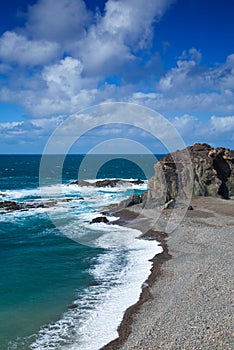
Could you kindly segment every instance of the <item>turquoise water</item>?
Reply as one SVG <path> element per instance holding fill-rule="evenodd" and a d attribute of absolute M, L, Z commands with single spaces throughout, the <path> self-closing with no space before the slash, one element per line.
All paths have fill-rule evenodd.
<path fill-rule="evenodd" d="M 103 206 L 122 200 L 134 192 L 139 193 L 145 190 L 147 186 L 146 181 L 143 185 L 111 188 L 81 188 L 76 185 L 68 185 L 72 180 L 76 179 L 80 163 L 84 157 L 69 155 L 64 161 L 62 174 L 62 197 L 74 199 L 67 203 L 60 203 L 52 208 L 33 208 L 26 211 L 2 212 L 0 216 L 0 247 L 1 251 L 0 280 L 0 349 L 73 349 L 95 349 L 99 342 L 95 340 L 95 347 L 89 334 L 91 325 L 94 338 L 100 334 L 100 346 L 106 344 L 99 327 L 109 323 L 110 314 L 103 315 L 103 310 L 113 310 L 121 315 L 132 300 L 128 293 L 117 302 L 122 305 L 121 313 L 114 304 L 115 296 L 121 292 L 124 284 L 133 279 L 131 283 L 140 287 L 149 270 L 143 256 L 152 255 L 152 244 L 134 239 L 136 233 L 129 231 L 129 237 L 133 237 L 131 242 L 117 244 L 116 240 L 126 237 L 127 230 L 114 225 L 99 224 L 89 225 L 90 220 L 98 214 Z M 39 178 L 40 156 L 0 156 L 0 201 L 10 200 L 28 203 L 40 203 L 42 194 L 39 187 Z M 126 178 L 145 179 L 153 173 L 152 159 L 142 155 L 138 157 L 138 164 L 145 163 L 144 172 L 135 164 L 137 156 L 133 156 L 132 161 L 126 160 L 120 158 L 106 162 L 104 156 L 92 156 L 91 163 L 103 164 L 97 174 L 97 178 Z M 57 194 L 53 171 L 48 169 L 47 180 L 50 191 L 49 199 L 61 196 Z M 135 258 L 137 258 L 142 274 L 138 276 L 134 275 Z M 89 168 L 87 167 L 83 178 L 90 179 Z M 110 330 L 106 342 L 114 337 L 114 331 Z M 91 245 L 79 244 L 83 242 L 89 242 L 90 236 L 95 244 Z M 93 322 L 93 315 L 100 320 Z M 75 200 L 82 196 L 84 200 Z"/>

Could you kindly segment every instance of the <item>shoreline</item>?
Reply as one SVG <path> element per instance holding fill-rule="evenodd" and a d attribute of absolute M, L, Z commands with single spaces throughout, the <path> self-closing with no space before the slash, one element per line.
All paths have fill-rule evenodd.
<path fill-rule="evenodd" d="M 229 275 L 233 277 L 232 266 L 233 259 L 230 253 L 234 223 L 233 217 L 234 199 L 226 200 L 210 197 L 201 197 L 191 199 L 194 210 L 188 211 L 183 221 L 175 231 L 169 234 L 160 231 L 156 225 L 139 238 L 156 239 L 164 250 L 152 259 L 153 264 L 150 275 L 145 282 L 146 287 L 143 288 L 137 303 L 129 307 L 125 312 L 121 323 L 118 328 L 119 337 L 113 340 L 99 350 L 152 349 L 176 349 L 187 348 L 196 349 L 200 347 L 208 350 L 211 345 L 213 349 L 220 349 L 223 345 L 227 350 L 231 349 L 232 343 L 231 322 L 229 310 L 231 304 L 227 291 L 232 291 L 231 278 L 223 280 L 222 270 L 218 264 L 225 267 Z M 116 223 L 141 230 L 142 220 L 144 225 L 151 217 L 141 217 L 139 205 L 114 213 L 120 217 Z M 207 303 L 211 303 L 209 314 L 206 310 L 207 305 L 203 302 L 204 294 L 209 294 L 209 290 L 214 289 L 213 280 L 216 280 L 217 287 L 227 304 L 227 311 L 220 311 L 220 300 L 217 296 L 216 305 L 210 295 Z M 202 304 L 200 312 L 204 314 L 204 320 L 196 321 L 198 317 L 195 306 L 198 301 Z M 185 335 L 183 339 L 178 339 L 177 335 L 178 331 L 174 324 L 176 320 L 178 326 Z M 165 221 L 171 212 L 168 208 L 163 214 Z M 168 328 L 165 333 L 164 322 L 173 325 L 172 329 Z M 177 302 L 180 298 L 183 312 L 178 310 Z M 188 328 L 186 319 L 189 319 L 189 324 L 190 333 L 184 329 Z M 195 234 L 197 239 L 191 240 L 191 233 Z M 174 289 L 175 297 L 171 291 L 170 284 Z M 216 255 L 220 256 L 223 261 L 218 261 Z M 160 333 L 159 323 L 164 331 Z M 165 294 L 169 301 L 165 304 Z M 187 276 L 187 280 L 183 278 L 183 274 Z M 201 332 L 195 336 L 193 332 Z M 208 269 L 211 276 L 207 277 Z M 188 294 L 191 301 L 187 301 Z M 216 319 L 212 317 L 216 312 Z M 213 297 L 216 298 L 216 289 Z M 200 345 L 192 345 L 200 342 Z M 204 338 L 200 339 L 202 333 Z M 181 279 L 181 287 L 179 283 Z M 178 345 L 180 341 L 182 345 Z"/>
<path fill-rule="evenodd" d="M 123 318 L 118 328 L 119 336 L 102 347 L 100 350 L 115 350 L 119 348 L 127 339 L 131 332 L 131 328 L 134 316 L 137 314 L 141 305 L 151 298 L 151 294 L 150 290 L 153 285 L 161 275 L 161 268 L 163 263 L 173 257 L 169 254 L 168 247 L 166 241 L 168 234 L 164 232 L 149 229 L 146 234 L 142 234 L 137 238 L 140 239 L 155 240 L 160 243 L 159 246 L 161 246 L 163 250 L 162 252 L 155 255 L 150 261 L 152 261 L 152 266 L 150 270 L 150 273 L 146 280 L 143 282 L 142 286 L 144 285 L 139 296 L 139 300 L 134 304 L 127 308 L 124 313 Z M 138 226 L 133 224 L 134 220 L 140 215 L 128 208 L 112 213 L 119 217 L 118 221 L 114 221 L 115 224 L 127 226 L 132 228 L 136 228 L 140 230 Z"/>

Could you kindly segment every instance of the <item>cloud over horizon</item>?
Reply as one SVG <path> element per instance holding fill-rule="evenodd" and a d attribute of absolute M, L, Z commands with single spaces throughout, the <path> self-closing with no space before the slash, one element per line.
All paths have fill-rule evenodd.
<path fill-rule="evenodd" d="M 195 46 L 185 47 L 172 62 L 169 68 L 165 68 L 163 61 L 163 54 L 158 48 L 157 27 L 165 14 L 172 7 L 178 5 L 176 0 L 143 1 L 125 0 L 107 0 L 103 10 L 91 10 L 83 0 L 63 0 L 56 2 L 52 0 L 39 0 L 34 4 L 29 6 L 23 26 L 7 30 L 0 36 L 0 72 L 1 76 L 0 99 L 1 103 L 13 103 L 23 106 L 27 114 L 27 122 L 17 125 L 13 124 L 7 129 L 2 129 L 13 135 L 13 129 L 21 136 L 30 124 L 34 131 L 35 121 L 65 117 L 89 106 L 107 101 L 122 101 L 136 103 L 155 109 L 169 118 L 182 133 L 186 130 L 191 134 L 190 140 L 205 136 L 197 130 L 200 124 L 206 129 L 211 128 L 208 134 L 212 143 L 219 133 L 225 141 L 224 135 L 230 139 L 229 144 L 233 141 L 234 85 L 234 53 L 229 52 L 224 62 L 214 62 L 208 65 L 204 62 L 202 50 Z M 35 128 L 35 132 L 40 133 L 46 126 L 43 122 L 40 130 Z M 207 121 L 199 121 L 204 114 Z"/>

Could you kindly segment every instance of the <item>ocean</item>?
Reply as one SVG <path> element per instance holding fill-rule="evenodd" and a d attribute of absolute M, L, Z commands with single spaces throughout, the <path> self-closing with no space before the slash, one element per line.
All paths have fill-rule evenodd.
<path fill-rule="evenodd" d="M 139 194 L 147 189 L 147 179 L 153 175 L 153 158 L 147 155 L 122 156 L 109 158 L 101 155 L 90 155 L 87 168 L 82 167 L 82 179 L 94 180 L 93 172 L 89 164 L 102 164 L 94 178 L 99 179 L 140 179 L 145 181 L 141 184 L 125 183 L 110 187 L 79 186 L 70 182 L 77 179 L 80 165 L 86 157 L 79 155 L 67 155 L 63 164 L 62 175 L 62 183 L 56 184 L 54 173 L 50 168 L 46 176 L 46 189 L 41 187 L 39 174 L 41 155 L 1 155 L 0 160 L 0 201 L 12 201 L 26 204 L 25 210 L 0 211 L 0 250 L 1 254 L 0 275 L 0 350 L 25 350 L 29 349 L 52 350 L 65 349 L 88 350 L 97 350 L 118 336 L 117 328 L 121 321 L 125 310 L 139 299 L 142 285 L 149 275 L 151 266 L 150 259 L 161 250 L 156 241 L 151 241 L 136 239 L 140 232 L 129 228 L 119 226 L 115 224 L 116 217 L 107 217 L 112 224 L 100 223 L 90 224 L 91 220 L 100 215 L 103 208 L 112 203 L 117 203 L 135 193 Z M 54 164 L 59 164 L 59 156 L 50 156 L 55 160 Z M 46 207 L 41 206 L 42 201 L 53 204 Z"/>

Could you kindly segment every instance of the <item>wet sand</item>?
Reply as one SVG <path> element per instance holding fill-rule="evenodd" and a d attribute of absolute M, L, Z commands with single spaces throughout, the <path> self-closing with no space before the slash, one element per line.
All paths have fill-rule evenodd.
<path fill-rule="evenodd" d="M 120 217 L 119 224 L 139 229 L 143 232 L 142 238 L 155 239 L 161 243 L 164 251 L 152 259 L 152 267 L 151 274 L 145 284 L 138 303 L 126 310 L 123 320 L 119 328 L 119 337 L 101 349 L 106 350 L 152 350 L 159 349 L 166 350 L 193 349 L 232 350 L 234 338 L 233 324 L 234 304 L 234 277 L 233 272 L 234 260 L 233 256 L 234 212 L 234 198 L 229 200 L 207 197 L 197 197 L 192 200 L 191 204 L 195 210 L 188 210 L 182 221 L 173 232 L 167 233 L 164 229 L 172 209 L 163 210 L 159 220 L 155 220 L 156 210 L 142 210 L 141 204 L 115 213 Z M 173 209 L 173 215 L 180 215 L 180 209 Z"/>

